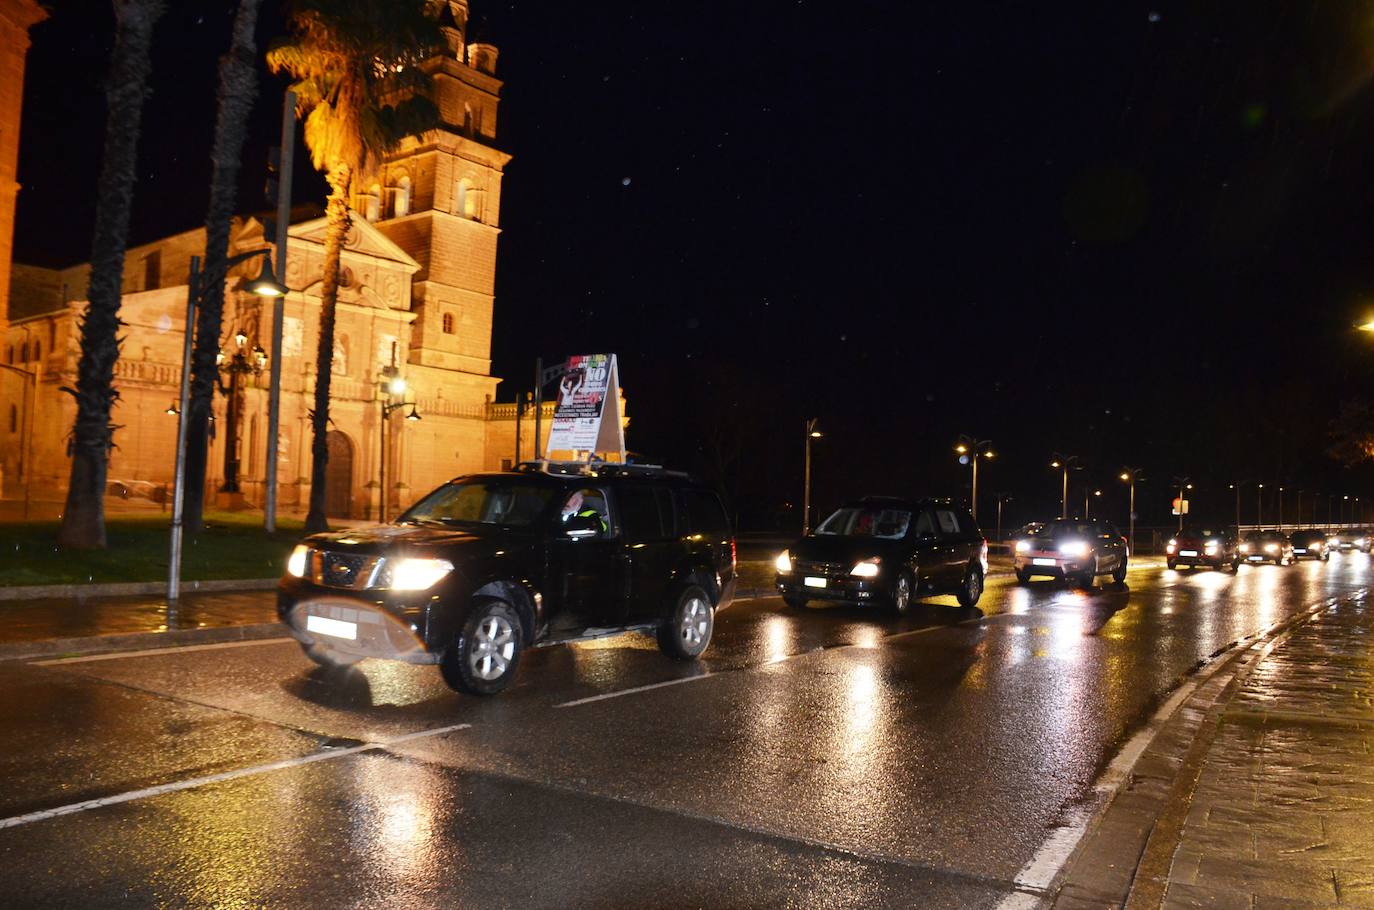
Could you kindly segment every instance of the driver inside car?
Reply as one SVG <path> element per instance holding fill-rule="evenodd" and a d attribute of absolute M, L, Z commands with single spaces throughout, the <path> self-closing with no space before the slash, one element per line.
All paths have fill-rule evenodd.
<path fill-rule="evenodd" d="M 597 506 L 603 501 L 599 493 L 589 490 L 579 490 L 573 492 L 564 503 L 561 514 L 561 521 L 565 524 L 574 516 L 594 519 L 594 523 L 598 536 L 605 536 L 608 531 L 608 525 L 605 515 Z"/>

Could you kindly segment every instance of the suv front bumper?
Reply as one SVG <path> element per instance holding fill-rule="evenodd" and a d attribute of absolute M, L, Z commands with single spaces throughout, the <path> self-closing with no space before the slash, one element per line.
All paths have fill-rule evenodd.
<path fill-rule="evenodd" d="M 347 591 L 324 588 L 307 583 L 289 584 L 284 581 L 278 590 L 278 614 L 293 638 L 306 647 L 319 646 L 341 654 L 362 658 L 382 658 L 417 664 L 436 664 L 441 657 L 427 648 L 424 641 L 425 619 L 424 610 L 391 605 Z"/>
<path fill-rule="evenodd" d="M 831 600 L 857 604 L 877 601 L 889 596 L 891 583 L 880 578 L 817 576 L 803 576 L 796 573 L 782 574 L 775 574 L 775 587 L 778 593 L 785 597 L 804 597 L 822 600 Z M 823 581 L 825 585 L 807 584 L 807 577 Z"/>

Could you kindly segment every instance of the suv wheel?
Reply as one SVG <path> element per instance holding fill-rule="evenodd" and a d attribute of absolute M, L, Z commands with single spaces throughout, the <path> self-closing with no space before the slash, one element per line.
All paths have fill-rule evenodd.
<path fill-rule="evenodd" d="M 682 589 L 668 618 L 659 626 L 657 636 L 659 646 L 664 653 L 676 659 L 691 660 L 698 658 L 708 646 L 712 635 L 714 623 L 714 610 L 705 592 L 698 585 L 688 585 Z"/>
<path fill-rule="evenodd" d="M 1125 582 L 1127 576 L 1128 566 L 1128 562 L 1126 557 L 1122 557 L 1117 565 L 1114 569 L 1111 575 L 1112 581 L 1117 584 L 1121 584 Z"/>
<path fill-rule="evenodd" d="M 514 677 L 520 656 L 520 620 L 512 607 L 501 599 L 480 600 L 469 614 L 456 640 L 446 651 L 440 663 L 440 669 L 445 682 L 454 690 L 474 695 L 492 695 L 504 689 Z"/>
<path fill-rule="evenodd" d="M 913 587 L 910 574 L 903 570 L 898 575 L 893 585 L 891 600 L 892 607 L 897 614 L 905 614 L 910 611 Z"/>
<path fill-rule="evenodd" d="M 973 566 L 969 566 L 962 584 L 956 595 L 958 603 L 965 608 L 971 608 L 975 607 L 983 592 L 983 577 L 981 571 Z"/>

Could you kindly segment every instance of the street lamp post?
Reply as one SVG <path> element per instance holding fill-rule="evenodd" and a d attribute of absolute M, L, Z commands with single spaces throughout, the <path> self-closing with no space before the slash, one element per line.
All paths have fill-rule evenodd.
<path fill-rule="evenodd" d="M 1134 553 L 1134 529 L 1136 518 L 1134 488 L 1137 481 L 1144 479 L 1139 476 L 1143 469 L 1138 467 L 1124 466 L 1120 475 L 1120 479 L 1129 484 L 1128 542 L 1129 550 Z"/>
<path fill-rule="evenodd" d="M 810 418 L 805 421 L 804 464 L 803 517 L 802 534 L 804 536 L 809 533 L 811 479 L 811 447 L 813 439 L 822 437 L 822 433 L 816 429 L 818 418 Z"/>
<path fill-rule="evenodd" d="M 1302 497 L 1303 489 L 1297 489 L 1297 502 L 1296 506 L 1297 512 L 1297 517 L 1295 522 L 1295 526 L 1300 528 L 1302 525 Z"/>
<path fill-rule="evenodd" d="M 1350 495 L 1343 495 L 1340 514 L 1340 521 L 1343 526 L 1349 523 L 1348 515 L 1349 509 L 1346 503 L 1348 503 L 1350 499 Z"/>
<path fill-rule="evenodd" d="M 187 412 L 191 359 L 197 304 L 199 298 L 201 277 L 200 257 L 192 256 L 190 263 L 187 291 L 186 322 L 183 344 L 183 363 L 180 381 L 178 404 L 178 428 L 174 470 L 173 514 L 171 526 L 167 597 L 169 602 L 175 602 L 179 597 L 179 585 L 183 530 Z M 257 278 L 244 284 L 243 290 L 265 297 L 278 297 L 286 294 L 286 288 L 276 281 L 272 271 L 270 249 L 258 249 L 235 255 L 225 261 L 226 270 L 257 256 L 264 256 L 263 269 Z"/>
<path fill-rule="evenodd" d="M 1283 519 L 1283 495 L 1285 488 L 1281 485 L 1278 489 L 1277 508 L 1277 518 L 1279 531 L 1282 531 L 1284 526 Z"/>
<path fill-rule="evenodd" d="M 381 378 L 378 383 L 381 421 L 379 425 L 380 450 L 379 455 L 379 503 L 378 520 L 382 523 L 387 522 L 387 496 L 386 479 L 389 444 L 389 419 L 393 412 L 409 405 L 412 411 L 404 418 L 412 422 L 421 419 L 414 402 L 405 401 L 406 382 L 395 365 L 388 365 L 381 368 Z"/>
<path fill-rule="evenodd" d="M 978 440 L 974 437 L 961 434 L 954 450 L 963 458 L 968 458 L 972 467 L 970 510 L 972 516 L 976 521 L 977 513 L 978 458 L 994 458 L 996 454 L 990 450 L 991 440 Z"/>
<path fill-rule="evenodd" d="M 1001 543 L 1002 537 L 1002 525 L 1003 507 L 1005 502 L 1009 501 L 1014 498 L 1006 494 L 998 494 L 997 499 L 997 541 Z"/>
<path fill-rule="evenodd" d="M 217 355 L 217 364 L 221 372 L 230 376 L 228 385 L 218 382 L 220 392 L 227 398 L 224 480 L 219 492 L 233 496 L 241 493 L 239 482 L 239 456 L 238 435 L 243 405 L 243 379 L 249 374 L 259 376 L 267 364 L 268 356 L 261 346 L 255 345 L 250 352 L 247 347 L 248 337 L 240 330 L 234 334 L 235 346 L 231 354 L 221 350 Z"/>
<path fill-rule="evenodd" d="M 1102 494 L 1101 490 L 1093 490 L 1086 487 L 1084 491 L 1085 499 L 1085 507 L 1083 516 L 1086 521 L 1090 516 L 1090 502 L 1092 496 L 1100 497 Z"/>
<path fill-rule="evenodd" d="M 1062 455 L 1055 453 L 1050 464 L 1051 468 L 1062 469 L 1061 518 L 1067 518 L 1067 499 L 1068 473 L 1071 468 L 1081 470 L 1083 466 L 1080 457 L 1073 455 Z"/>
<path fill-rule="evenodd" d="M 1257 530 L 1261 528 L 1263 524 L 1262 519 L 1262 492 L 1264 488 L 1264 484 L 1260 482 L 1257 486 Z"/>
<path fill-rule="evenodd" d="M 1174 483 L 1178 488 L 1179 492 L 1178 499 L 1178 531 L 1181 532 L 1183 526 L 1186 500 L 1186 491 L 1193 488 L 1189 477 L 1184 477 L 1174 476 Z"/>

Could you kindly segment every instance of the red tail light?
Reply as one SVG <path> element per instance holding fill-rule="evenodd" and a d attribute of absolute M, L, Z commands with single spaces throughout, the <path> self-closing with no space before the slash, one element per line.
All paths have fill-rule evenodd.
<path fill-rule="evenodd" d="M 731 559 L 732 575 L 735 570 L 737 565 L 736 552 L 736 540 L 732 537 L 730 542 L 731 552 Z"/>

